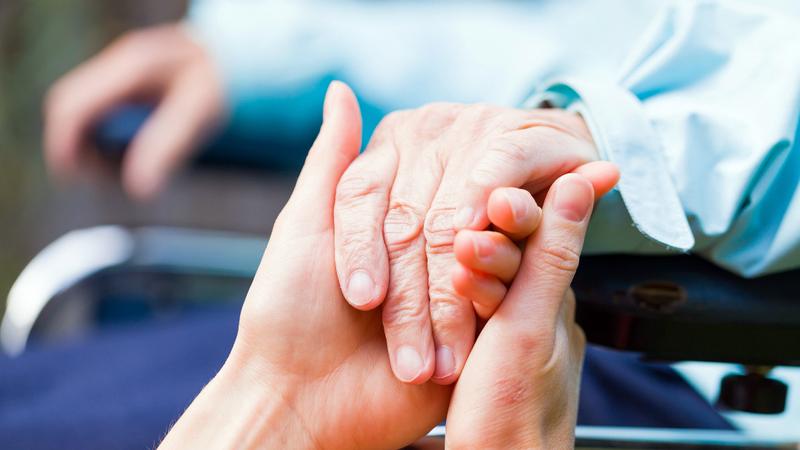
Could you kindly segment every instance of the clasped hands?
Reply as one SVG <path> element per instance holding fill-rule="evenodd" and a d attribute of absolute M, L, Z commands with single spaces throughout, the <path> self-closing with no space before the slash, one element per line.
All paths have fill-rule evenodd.
<path fill-rule="evenodd" d="M 576 269 L 595 194 L 605 193 L 616 181 L 617 171 L 607 163 L 589 163 L 596 158 L 588 133 L 577 116 L 561 111 L 528 111 L 442 104 L 390 115 L 377 130 L 365 152 L 359 156 L 361 129 L 357 100 L 347 86 L 333 82 L 325 100 L 323 126 L 307 158 L 293 194 L 274 225 L 270 241 L 243 307 L 237 338 L 228 360 L 165 438 L 162 448 L 399 448 L 417 439 L 446 417 L 448 448 L 566 448 L 572 446 L 584 339 L 574 320 L 574 298 L 568 286 Z M 529 235 L 522 251 L 515 243 Z"/>

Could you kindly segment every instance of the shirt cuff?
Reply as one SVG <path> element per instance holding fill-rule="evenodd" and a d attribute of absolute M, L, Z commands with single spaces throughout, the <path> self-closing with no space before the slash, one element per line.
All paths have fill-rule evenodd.
<path fill-rule="evenodd" d="M 687 251 L 694 246 L 694 239 L 676 189 L 667 169 L 662 149 L 655 131 L 638 99 L 626 89 L 612 83 L 574 79 L 564 79 L 546 85 L 526 102 L 526 106 L 537 107 L 548 105 L 577 112 L 584 118 L 592 135 L 601 157 L 616 164 L 620 169 L 621 177 L 615 191 L 598 204 L 597 212 L 603 214 L 601 210 L 614 211 L 613 220 L 619 225 L 621 213 L 626 209 L 629 216 L 626 221 L 628 228 L 671 250 Z M 618 241 L 616 248 L 607 250 L 631 251 L 650 246 L 646 243 L 630 241 L 631 236 L 615 226 L 616 230 L 611 232 L 608 237 Z M 622 200 L 625 208 L 616 208 L 612 206 L 615 197 Z"/>

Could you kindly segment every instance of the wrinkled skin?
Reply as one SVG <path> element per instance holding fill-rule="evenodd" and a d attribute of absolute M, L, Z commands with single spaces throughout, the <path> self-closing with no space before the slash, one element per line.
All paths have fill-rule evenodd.
<path fill-rule="evenodd" d="M 391 114 L 380 124 L 366 150 L 348 169 L 338 185 L 335 212 L 336 263 L 339 281 L 346 298 L 356 309 L 371 310 L 382 304 L 383 323 L 394 372 L 402 381 L 420 384 L 432 378 L 436 383 L 449 384 L 456 380 L 464 366 L 475 338 L 476 316 L 471 299 L 459 294 L 452 286 L 452 274 L 456 267 L 453 245 L 456 231 L 462 228 L 485 229 L 489 223 L 486 207 L 491 192 L 500 186 L 523 187 L 540 199 L 556 178 L 598 158 L 595 147 L 582 119 L 574 113 L 556 110 L 520 110 L 482 105 L 434 104 L 419 109 Z M 602 176 L 591 180 L 599 196 L 612 187 L 617 178 Z"/>
<path fill-rule="evenodd" d="M 419 438 L 444 417 L 449 401 L 447 446 L 451 448 L 570 448 L 573 438 L 583 337 L 573 320 L 574 299 L 569 290 L 592 208 L 593 188 L 588 179 L 574 173 L 560 178 L 547 195 L 542 211 L 541 226 L 526 244 L 520 270 L 505 299 L 483 329 L 456 388 L 429 383 L 417 385 L 400 382 L 392 372 L 379 313 L 357 311 L 344 302 L 334 267 L 333 206 L 336 186 L 343 171 L 357 155 L 360 132 L 357 102 L 345 85 L 335 82 L 328 91 L 324 124 L 291 197 L 278 219 L 242 311 L 238 335 L 228 360 L 168 434 L 160 448 L 398 448 Z"/>

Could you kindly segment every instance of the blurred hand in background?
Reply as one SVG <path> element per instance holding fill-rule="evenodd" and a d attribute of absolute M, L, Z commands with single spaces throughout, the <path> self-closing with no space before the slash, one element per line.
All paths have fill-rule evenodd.
<path fill-rule="evenodd" d="M 122 167 L 122 184 L 130 196 L 142 200 L 150 199 L 162 189 L 171 174 L 182 166 L 208 134 L 218 126 L 225 114 L 224 90 L 221 78 L 206 50 L 194 42 L 182 25 L 170 24 L 130 32 L 120 37 L 97 55 L 65 75 L 55 83 L 47 94 L 44 107 L 45 124 L 44 143 L 47 165 L 51 173 L 60 179 L 68 179 L 88 170 L 97 169 L 97 156 L 91 149 L 90 134 L 97 121 L 114 109 L 126 103 L 146 100 L 158 105 L 156 109 L 133 140 L 125 155 Z"/>

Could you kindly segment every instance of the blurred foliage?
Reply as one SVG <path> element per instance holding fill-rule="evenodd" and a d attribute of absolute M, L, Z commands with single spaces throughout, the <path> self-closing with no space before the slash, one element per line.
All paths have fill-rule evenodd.
<path fill-rule="evenodd" d="M 98 51 L 112 39 L 128 29 L 176 19 L 182 16 L 186 3 L 181 0 L 0 0 L 0 313 L 10 286 L 21 269 L 43 245 L 30 239 L 39 221 L 48 220 L 47 210 L 42 212 L 52 186 L 48 181 L 42 161 L 41 142 L 41 101 L 49 85 L 61 75 Z"/>

